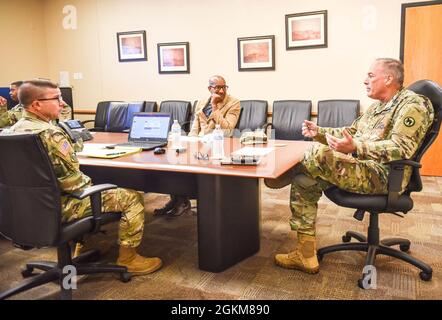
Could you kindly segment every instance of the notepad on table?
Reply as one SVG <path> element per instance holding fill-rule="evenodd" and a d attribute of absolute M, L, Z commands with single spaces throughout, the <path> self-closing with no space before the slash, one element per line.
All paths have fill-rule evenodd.
<path fill-rule="evenodd" d="M 110 159 L 128 155 L 136 153 L 143 151 L 141 148 L 133 147 L 125 147 L 115 146 L 114 148 L 110 149 L 103 147 L 103 145 L 86 144 L 83 151 L 77 153 L 77 155 L 90 157 Z"/>

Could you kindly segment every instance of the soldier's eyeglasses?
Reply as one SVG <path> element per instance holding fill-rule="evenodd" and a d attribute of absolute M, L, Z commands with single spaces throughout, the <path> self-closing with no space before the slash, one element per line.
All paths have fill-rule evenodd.
<path fill-rule="evenodd" d="M 209 160 L 209 155 L 206 153 L 196 152 L 198 153 L 194 153 L 194 157 L 199 160 Z"/>
<path fill-rule="evenodd" d="M 63 99 L 61 95 L 56 97 L 50 98 L 35 99 L 38 101 L 43 101 L 58 100 L 59 103 L 62 103 L 63 101 Z"/>

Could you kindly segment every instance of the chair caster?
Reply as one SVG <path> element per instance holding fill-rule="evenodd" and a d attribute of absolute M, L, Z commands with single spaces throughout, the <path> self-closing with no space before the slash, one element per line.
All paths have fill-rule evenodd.
<path fill-rule="evenodd" d="M 124 283 L 126 283 L 130 281 L 132 276 L 132 274 L 128 272 L 123 272 L 125 273 L 120 273 L 120 281 Z"/>
<path fill-rule="evenodd" d="M 26 267 L 23 269 L 22 269 L 21 273 L 23 278 L 27 278 L 32 276 L 34 275 L 33 272 L 34 268 L 30 268 Z"/>
<path fill-rule="evenodd" d="M 419 273 L 420 278 L 424 281 L 430 281 L 432 278 L 432 273 L 427 273 L 423 271 Z"/>
<path fill-rule="evenodd" d="M 351 241 L 351 237 L 346 235 L 345 235 L 343 236 L 342 237 L 342 242 L 347 243 Z"/>
<path fill-rule="evenodd" d="M 318 253 L 317 252 L 317 257 L 319 262 L 321 262 L 323 260 L 323 256 L 325 255 Z"/>
<path fill-rule="evenodd" d="M 410 245 L 408 244 L 401 244 L 399 247 L 402 252 L 408 252 L 410 249 Z"/>

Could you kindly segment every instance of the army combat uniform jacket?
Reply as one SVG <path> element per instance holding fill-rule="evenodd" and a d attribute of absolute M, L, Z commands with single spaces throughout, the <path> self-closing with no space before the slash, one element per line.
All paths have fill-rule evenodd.
<path fill-rule="evenodd" d="M 396 160 L 405 159 L 411 159 L 421 144 L 429 127 L 433 123 L 434 112 L 430 101 L 425 97 L 403 88 L 388 103 L 376 102 L 348 128 L 318 128 L 318 133 L 314 140 L 319 141 L 306 151 L 302 160 L 294 169 L 290 197 L 290 206 L 292 214 L 290 221 L 291 228 L 305 234 L 315 235 L 315 225 L 319 198 L 322 196 L 322 191 L 333 185 L 350 192 L 365 194 L 387 194 L 389 167 L 386 163 Z M 352 135 L 357 151 L 355 155 L 342 153 L 331 149 L 327 144 L 325 136 L 326 133 L 341 139 L 343 130 L 347 130 Z M 405 168 L 402 189 L 408 184 L 411 173 L 411 168 Z"/>
<path fill-rule="evenodd" d="M 60 128 L 40 119 L 32 113 L 24 111 L 24 116 L 14 125 L 7 132 L 35 133 L 39 135 L 47 151 L 55 172 L 58 181 L 59 187 L 62 192 L 61 196 L 62 222 L 69 222 L 92 214 L 92 212 L 89 198 L 81 200 L 75 199 L 68 195 L 81 190 L 92 185 L 91 179 L 80 171 L 80 166 L 75 152 L 81 149 L 80 145 L 73 145 L 67 134 Z M 144 202 L 142 197 L 137 191 L 119 188 L 106 191 L 102 193 L 102 212 L 122 212 L 122 217 L 120 221 L 119 238 L 119 244 L 131 247 L 135 247 L 139 245 L 141 241 L 144 225 Z"/>

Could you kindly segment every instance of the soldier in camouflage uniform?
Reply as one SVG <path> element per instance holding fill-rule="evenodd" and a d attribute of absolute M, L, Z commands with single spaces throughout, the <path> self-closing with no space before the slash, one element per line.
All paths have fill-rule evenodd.
<path fill-rule="evenodd" d="M 301 270 L 310 273 L 319 272 L 319 265 L 316 254 L 315 224 L 319 199 L 323 190 L 333 185 L 350 192 L 364 194 L 387 194 L 387 177 L 389 173 L 389 167 L 386 163 L 396 160 L 412 158 L 422 142 L 427 131 L 433 121 L 434 114 L 430 99 L 403 88 L 403 67 L 401 62 L 395 59 L 381 58 L 373 63 L 364 82 L 369 97 L 378 100 L 348 128 L 323 128 L 305 119 L 302 130 L 303 135 L 318 141 L 304 155 L 301 161 L 290 174 L 292 178 L 290 205 L 292 214 L 290 225 L 292 229 L 297 231 L 298 241 L 296 249 L 288 254 L 276 254 L 275 259 L 276 264 L 282 267 Z M 404 174 L 402 189 L 408 184 L 412 168 L 406 167 Z M 276 181 L 266 180 L 268 187 L 282 187 Z"/>
<path fill-rule="evenodd" d="M 0 97 L 0 115 L 1 115 L 7 111 L 7 102 L 6 98 L 5 98 L 1 96 Z"/>
<path fill-rule="evenodd" d="M 52 162 L 59 186 L 63 193 L 61 197 L 62 211 L 62 222 L 69 222 L 92 214 L 90 199 L 79 200 L 69 197 L 69 194 L 83 189 L 92 185 L 91 179 L 80 171 L 79 164 L 74 148 L 68 135 L 60 128 L 50 122 L 58 117 L 63 105 L 59 88 L 51 82 L 40 80 L 26 81 L 20 88 L 19 93 L 20 102 L 25 106 L 24 117 L 7 131 L 14 132 L 27 132 L 38 133 L 47 151 Z M 119 256 L 116 264 L 126 266 L 129 272 L 136 274 L 146 274 L 158 270 L 162 264 L 160 258 L 144 258 L 136 253 L 135 248 L 139 246 L 142 239 L 144 224 L 144 203 L 143 198 L 137 191 L 119 188 L 102 192 L 102 209 L 103 213 L 121 211 L 122 215 L 119 227 Z"/>
<path fill-rule="evenodd" d="M 24 117 L 24 108 L 18 101 L 18 90 L 21 85 L 24 81 L 16 81 L 10 84 L 10 95 L 13 101 L 19 103 L 10 110 L 5 109 L 4 112 L 0 112 L 0 129 L 5 127 L 14 125 L 18 120 Z M 63 100 L 63 105 L 62 110 L 60 113 L 59 120 L 63 121 L 71 119 L 72 114 L 72 110 Z M 54 124 L 56 123 L 54 119 Z"/>

